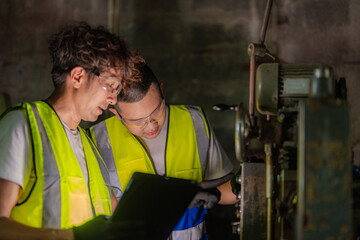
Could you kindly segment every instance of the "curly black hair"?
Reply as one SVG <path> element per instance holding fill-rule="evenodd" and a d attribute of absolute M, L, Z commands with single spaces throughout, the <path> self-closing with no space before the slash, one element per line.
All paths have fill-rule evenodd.
<path fill-rule="evenodd" d="M 123 86 L 126 90 L 129 83 L 139 80 L 139 71 L 135 66 L 145 61 L 144 59 L 130 49 L 124 39 L 116 35 L 111 33 L 102 26 L 92 27 L 86 23 L 82 22 L 73 25 L 66 26 L 57 33 L 52 35 L 49 39 L 49 49 L 52 59 L 53 67 L 51 72 L 53 81 L 55 88 L 65 82 L 67 74 L 75 67 L 80 66 L 84 68 L 89 73 L 99 73 L 108 68 L 115 68 L 120 69 Z"/>

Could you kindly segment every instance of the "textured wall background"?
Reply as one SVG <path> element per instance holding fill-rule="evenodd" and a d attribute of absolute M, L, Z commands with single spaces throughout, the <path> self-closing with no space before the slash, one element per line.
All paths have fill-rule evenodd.
<path fill-rule="evenodd" d="M 51 67 L 47 50 L 47 37 L 61 26 L 72 21 L 86 21 L 93 25 L 105 25 L 124 36 L 145 58 L 160 80 L 164 82 L 167 102 L 174 104 L 195 104 L 203 107 L 216 133 L 231 159 L 235 160 L 234 149 L 234 112 L 215 112 L 210 108 L 217 103 L 235 104 L 248 101 L 249 58 L 246 51 L 249 42 L 258 42 L 261 23 L 266 0 L 249 1 L 227 0 L 222 1 L 210 0 L 158 0 L 154 1 L 136 0 L 79 0 L 75 1 L 53 0 L 2 0 L 0 4 L 0 71 L 0 91 L 9 95 L 12 104 L 46 98 L 53 88 L 50 78 Z M 306 62 L 317 62 L 329 64 L 334 67 L 336 77 L 346 77 L 348 86 L 348 98 L 351 105 L 352 133 L 352 142 L 357 160 L 360 152 L 359 139 L 359 103 L 356 99 L 359 86 L 358 82 L 360 57 L 359 39 L 360 2 L 353 0 L 340 1 L 308 0 L 297 2 L 288 0 L 274 1 L 266 42 L 269 49 L 283 62 L 293 63 Z"/>
<path fill-rule="evenodd" d="M 0 92 L 8 94 L 13 105 L 21 101 L 29 101 L 46 98 L 51 92 L 53 87 L 50 78 L 51 67 L 47 50 L 47 37 L 65 23 L 73 21 L 86 21 L 93 25 L 105 25 L 124 36 L 145 58 L 159 79 L 164 82 L 167 102 L 173 104 L 191 104 L 203 106 L 215 132 L 231 159 L 235 160 L 234 147 L 234 112 L 215 112 L 210 108 L 217 103 L 236 104 L 242 102 L 248 103 L 249 62 L 247 47 L 250 42 L 258 42 L 261 23 L 266 1 L 262 0 L 139 0 L 1 0 L 0 8 Z M 348 100 L 351 106 L 352 133 L 351 138 L 355 159 L 360 166 L 360 146 L 359 139 L 360 104 L 357 99 L 360 88 L 360 39 L 360 2 L 356 0 L 305 0 L 301 1 L 279 0 L 274 2 L 266 42 L 267 47 L 285 63 L 315 62 L 328 64 L 333 66 L 336 77 L 346 77 L 348 86 Z M 230 208 L 225 211 L 219 209 L 220 215 L 234 210 Z M 224 214 L 223 219 L 229 220 L 232 216 Z"/>
<path fill-rule="evenodd" d="M 282 61 L 291 63 L 304 62 L 317 62 L 327 64 L 333 67 L 335 78 L 346 77 L 347 86 L 348 102 L 351 108 L 351 139 L 354 158 L 356 165 L 360 166 L 360 103 L 358 99 L 360 87 L 360 41 L 358 40 L 360 36 L 360 27 L 358 23 L 360 20 L 360 2 L 352 0 L 338 1 L 335 0 L 325 1 L 318 0 L 314 1 L 309 0 L 296 2 L 287 0 L 285 1 L 279 1 L 275 8 L 276 12 L 276 36 L 277 54 Z"/>
<path fill-rule="evenodd" d="M 248 99 L 249 59 L 246 52 L 248 43 L 256 31 L 261 26 L 255 26 L 255 30 L 249 26 L 254 24 L 252 19 L 257 23 L 260 16 L 251 14 L 257 8 L 256 1 L 201 1 L 197 0 L 173 1 L 162 0 L 157 2 L 151 1 L 137 0 L 133 1 L 122 1 L 119 16 L 119 30 L 120 34 L 128 37 L 130 42 L 134 45 L 145 58 L 157 76 L 159 80 L 164 82 L 166 99 L 168 103 L 177 104 L 193 104 L 202 106 L 223 145 L 227 150 L 231 158 L 234 159 L 233 128 L 234 112 L 215 112 L 211 109 L 214 104 L 219 103 L 235 104 Z"/>
<path fill-rule="evenodd" d="M 41 99 L 48 97 L 53 88 L 50 72 L 51 68 L 50 57 L 47 48 L 47 39 L 49 35 L 55 32 L 66 23 L 75 20 L 85 20 L 91 24 L 96 24 L 107 25 L 107 1 L 91 0 L 74 1 L 58 0 L 54 1 L 48 0 L 43 1 L 39 0 L 5 0 L 0 2 L 0 45 L 1 49 L 0 56 L 0 82 L 1 80 L 0 92 L 4 92 L 10 95 L 11 103 L 15 104 L 21 101 L 29 101 Z"/>

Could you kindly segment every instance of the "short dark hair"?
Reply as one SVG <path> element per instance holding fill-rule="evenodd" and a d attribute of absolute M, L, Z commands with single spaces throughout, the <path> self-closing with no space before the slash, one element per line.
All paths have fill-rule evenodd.
<path fill-rule="evenodd" d="M 49 49 L 52 59 L 53 67 L 51 73 L 55 88 L 65 82 L 66 76 L 74 67 L 81 66 L 89 73 L 98 73 L 104 71 L 107 67 L 120 69 L 122 81 L 122 85 L 126 88 L 129 82 L 138 80 L 139 71 L 134 67 L 139 63 L 144 61 L 141 57 L 134 52 L 130 50 L 124 39 L 107 31 L 103 26 L 93 28 L 86 23 L 82 22 L 70 25 L 64 27 L 57 33 L 52 35 L 49 39 Z"/>
<path fill-rule="evenodd" d="M 139 64 L 138 68 L 140 72 L 140 81 L 134 82 L 128 85 L 128 89 L 122 89 L 119 94 L 117 98 L 118 102 L 125 102 L 130 103 L 137 102 L 143 99 L 143 98 L 146 94 L 150 88 L 151 85 L 154 85 L 157 91 L 162 95 L 159 82 L 155 75 L 148 65 L 144 64 Z"/>

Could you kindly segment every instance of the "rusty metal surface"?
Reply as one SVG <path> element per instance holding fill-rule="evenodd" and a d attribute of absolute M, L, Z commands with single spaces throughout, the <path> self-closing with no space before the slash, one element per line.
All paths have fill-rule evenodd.
<path fill-rule="evenodd" d="M 300 113 L 300 143 L 298 163 L 298 174 L 299 178 L 298 189 L 298 194 L 299 198 L 296 235 L 296 239 L 350 239 L 352 230 L 351 215 L 351 160 L 349 142 L 349 110 L 347 106 L 333 102 L 310 101 L 305 104 L 301 104 Z"/>
<path fill-rule="evenodd" d="M 254 163 L 244 162 L 241 166 L 242 170 L 241 179 L 242 179 L 241 190 L 241 218 L 240 220 L 241 224 L 240 235 L 240 239 L 246 240 L 251 239 L 255 239 L 259 240 L 266 239 L 267 230 L 266 227 L 267 210 L 266 195 L 266 169 L 264 163 Z"/>

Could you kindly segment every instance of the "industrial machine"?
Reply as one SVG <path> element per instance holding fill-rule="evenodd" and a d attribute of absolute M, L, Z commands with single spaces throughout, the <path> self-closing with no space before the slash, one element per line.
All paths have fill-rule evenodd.
<path fill-rule="evenodd" d="M 249 44 L 250 66 L 249 108 L 243 103 L 231 106 L 220 104 L 214 106 L 214 110 L 235 110 L 235 146 L 236 156 L 240 164 L 240 170 L 232 182 L 233 191 L 238 197 L 236 215 L 239 220 L 233 223 L 233 230 L 242 240 L 281 239 L 295 239 L 299 240 L 316 239 L 356 239 L 359 224 L 356 216 L 359 212 L 358 199 L 358 186 L 356 190 L 352 177 L 352 162 L 349 138 L 350 132 L 349 108 L 346 102 L 346 79 L 334 79 L 332 67 L 321 64 L 278 64 L 264 44 L 266 29 L 270 13 L 272 1 L 268 0 L 259 42 Z M 257 60 L 266 55 L 273 58 L 272 62 L 257 64 Z"/>
<path fill-rule="evenodd" d="M 351 239 L 353 231 L 353 219 L 351 165 L 351 156 L 349 140 L 349 110 L 345 100 L 345 79 L 335 81 L 330 67 L 316 64 L 290 64 L 264 63 L 257 68 L 255 87 L 256 114 L 250 116 L 242 103 L 236 107 L 236 154 L 240 164 L 240 171 L 232 181 L 233 190 L 238 196 L 237 214 L 239 221 L 234 223 L 234 231 L 240 234 L 240 239 L 327 239 Z"/>

